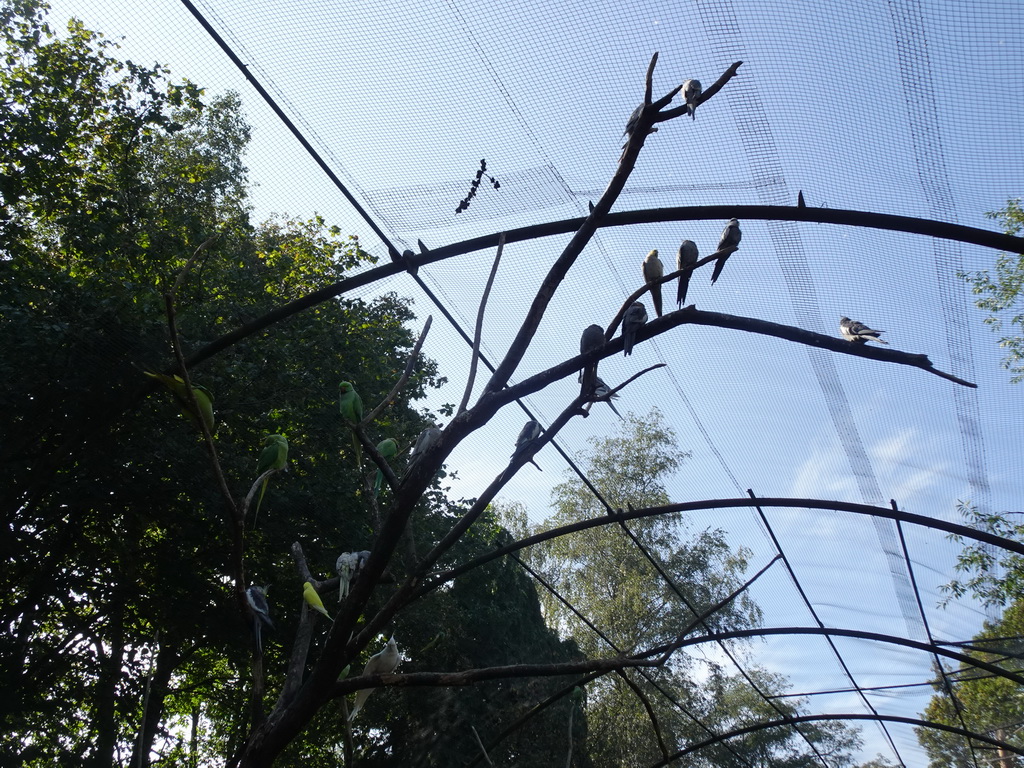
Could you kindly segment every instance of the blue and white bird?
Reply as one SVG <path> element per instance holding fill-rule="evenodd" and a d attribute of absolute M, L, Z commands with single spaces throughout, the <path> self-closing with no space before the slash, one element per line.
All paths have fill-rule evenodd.
<path fill-rule="evenodd" d="M 625 311 L 622 322 L 622 334 L 624 345 L 624 355 L 631 355 L 635 343 L 637 331 L 647 322 L 648 318 L 644 305 L 640 302 L 635 302 Z"/>
<path fill-rule="evenodd" d="M 875 330 L 858 321 L 852 320 L 844 316 L 840 320 L 840 330 L 843 337 L 847 340 L 856 343 L 865 344 L 870 341 L 874 341 L 883 344 L 889 344 L 878 336 L 885 331 Z"/>
<path fill-rule="evenodd" d="M 258 655 L 262 655 L 262 627 L 265 626 L 273 632 L 274 626 L 269 615 L 269 607 L 266 595 L 266 590 L 269 586 L 262 586 L 252 585 L 245 592 L 247 602 L 252 613 L 253 632 Z"/>

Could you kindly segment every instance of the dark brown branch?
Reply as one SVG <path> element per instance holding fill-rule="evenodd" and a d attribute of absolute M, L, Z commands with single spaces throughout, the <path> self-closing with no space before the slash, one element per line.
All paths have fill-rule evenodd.
<path fill-rule="evenodd" d="M 613 338 L 626 310 L 644 294 L 650 291 L 653 286 L 666 283 L 678 277 L 686 272 L 691 272 L 706 264 L 716 261 L 723 255 L 727 256 L 738 250 L 738 246 L 729 246 L 701 259 L 694 264 L 672 272 L 643 286 L 632 293 L 624 302 L 614 317 L 605 333 L 606 340 Z"/>
<path fill-rule="evenodd" d="M 798 221 L 864 227 L 937 237 L 1013 253 L 1024 253 L 1024 238 L 993 231 L 929 219 L 853 210 L 752 205 L 717 205 L 648 209 L 610 213 L 610 206 L 598 213 L 597 207 L 587 218 L 594 218 L 597 227 L 629 226 L 639 224 L 726 219 L 734 216 L 740 219 L 775 221 Z M 542 223 L 477 237 L 433 249 L 410 257 L 411 265 L 403 261 L 385 264 L 324 287 L 280 307 L 216 339 L 190 355 L 186 361 L 191 368 L 282 320 L 344 294 L 405 271 L 477 251 L 496 247 L 499 237 L 504 233 L 507 244 L 570 233 L 579 229 L 587 219 L 576 218 Z M 155 382 L 147 382 L 146 391 L 155 386 Z"/>
<path fill-rule="evenodd" d="M 294 697 L 301 684 L 312 636 L 314 621 L 303 598 L 299 623 L 297 627 L 284 683 L 274 710 L 287 706 Z M 291 544 L 291 552 L 301 584 L 307 581 L 315 582 L 310 572 L 300 543 L 296 541 Z"/>
<path fill-rule="evenodd" d="M 499 391 L 505 387 L 524 356 L 542 320 L 548 305 L 567 273 L 596 231 L 598 223 L 609 211 L 620 194 L 634 167 L 653 122 L 651 115 L 656 106 L 650 104 L 649 94 L 645 91 L 645 104 L 636 126 L 630 133 L 617 168 L 604 192 L 589 215 L 581 224 L 545 277 L 517 334 L 503 360 L 498 366 L 484 390 L 485 394 Z M 657 57 L 655 53 L 649 66 L 647 82 L 649 87 Z"/>
<path fill-rule="evenodd" d="M 650 720 L 656 736 L 660 750 L 664 758 L 668 759 L 669 753 L 663 737 L 659 722 L 652 706 L 647 697 L 635 682 L 630 679 L 624 670 L 620 669 L 615 671 L 634 693 L 641 702 Z"/>
<path fill-rule="evenodd" d="M 413 371 L 422 346 L 432 324 L 432 316 L 428 316 L 420 335 L 408 357 L 404 371 L 399 380 L 381 403 L 376 406 L 361 422 L 361 426 L 369 425 L 376 419 L 386 406 L 393 402 L 410 377 Z"/>
<path fill-rule="evenodd" d="M 466 410 L 471 395 L 479 361 L 479 349 L 481 340 L 484 314 L 487 301 L 494 282 L 505 244 L 505 236 L 503 232 L 500 237 L 495 257 L 481 298 L 476 321 L 470 366 L 465 392 L 456 413 L 460 413 Z"/>
<path fill-rule="evenodd" d="M 656 51 L 652 56 L 647 69 L 645 77 L 645 85 L 644 102 L 645 106 L 652 104 L 653 80 L 653 75 L 659 55 L 660 54 Z"/>
<path fill-rule="evenodd" d="M 695 107 L 714 97 L 736 73 L 743 62 L 738 60 L 732 64 L 719 78 L 715 83 L 701 93 L 695 103 Z M 675 118 L 687 114 L 687 107 L 684 105 L 664 112 L 656 118 L 658 122 Z"/>

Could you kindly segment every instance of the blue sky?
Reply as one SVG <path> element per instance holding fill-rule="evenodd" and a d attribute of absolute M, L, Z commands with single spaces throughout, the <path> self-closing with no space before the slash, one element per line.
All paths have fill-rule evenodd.
<path fill-rule="evenodd" d="M 693 76 L 709 86 L 733 60 L 745 61 L 737 77 L 693 119 L 664 123 L 648 144 L 615 210 L 697 204 L 793 204 L 800 189 L 810 205 L 920 216 L 994 229 L 984 214 L 1023 194 L 1024 158 L 1019 138 L 1024 70 L 1024 6 L 1018 2 L 782 2 L 498 3 L 478 1 L 296 3 L 205 0 L 200 7 L 399 246 L 440 245 L 521 225 L 584 215 L 614 171 L 626 118 L 642 97 L 646 63 L 657 50 L 656 96 Z M 656 361 L 670 364 L 623 391 L 620 407 L 642 414 L 656 404 L 693 455 L 669 486 L 674 501 L 740 496 L 749 487 L 762 496 L 806 496 L 886 505 L 891 497 L 909 512 L 955 520 L 958 499 L 996 511 L 1020 510 L 1024 415 L 1021 392 L 999 366 L 1000 350 L 956 271 L 989 267 L 996 252 L 911 235 L 828 225 L 743 221 L 743 244 L 713 289 L 705 269 L 693 277 L 688 300 L 698 307 L 836 333 L 840 314 L 882 329 L 895 349 L 928 354 L 936 366 L 979 384 L 970 391 L 918 370 L 832 354 L 732 331 L 684 326 L 602 365 L 601 376 L 614 385 Z M 53 20 L 72 14 L 123 44 L 124 56 L 146 63 L 159 61 L 212 91 L 239 90 L 255 130 L 249 162 L 257 214 L 322 215 L 384 258 L 383 248 L 181 4 L 169 0 L 54 2 Z M 870 520 L 840 514 L 778 509 L 768 516 L 825 623 L 912 634 L 900 612 L 879 533 Z M 640 280 L 640 261 L 654 247 L 669 267 L 684 236 L 711 253 L 723 220 L 606 229 L 588 246 L 557 294 L 517 380 L 575 354 L 583 326 L 607 322 Z M 498 360 L 516 330 L 536 287 L 568 236 L 507 246 L 485 322 L 485 352 Z M 935 610 L 958 550 L 942 534 L 906 530 L 933 633 L 945 639 L 967 639 L 985 615 L 969 602 Z M 459 495 L 472 497 L 502 469 L 525 417 L 510 407 L 451 456 Z M 452 382 L 427 405 L 460 400 L 470 353 L 406 275 L 370 288 L 411 297 L 419 317 L 436 316 L 425 350 Z M 750 657 L 788 675 L 798 691 L 845 685 L 819 639 L 752 644 Z M 422 270 L 421 274 L 470 329 L 493 254 L 480 252 Z M 926 680 L 930 657 L 844 640 L 862 685 Z M 548 449 L 506 487 L 503 498 L 524 503 L 535 521 L 547 516 L 550 487 L 564 476 L 558 455 Z M 693 515 L 691 528 L 722 527 L 734 544 L 752 548 L 754 570 L 774 554 L 752 511 L 722 510 Z M 806 622 L 788 578 L 771 578 L 753 589 L 770 625 Z M 609 409 L 600 406 L 562 432 L 561 444 L 576 452 L 617 426 Z M 545 425 L 576 392 L 571 378 L 529 398 Z M 483 156 L 503 188 L 482 187 L 467 214 L 453 214 Z M 874 697 L 881 711 L 911 715 L 924 707 L 925 692 Z M 926 762 L 909 727 L 890 728 L 908 765 Z M 867 725 L 864 757 L 892 753 L 875 727 Z M 861 711 L 851 696 L 815 700 L 813 708 Z"/>

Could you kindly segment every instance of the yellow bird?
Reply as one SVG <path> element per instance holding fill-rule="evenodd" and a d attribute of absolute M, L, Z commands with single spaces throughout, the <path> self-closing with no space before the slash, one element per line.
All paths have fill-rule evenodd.
<path fill-rule="evenodd" d="M 324 615 L 330 620 L 331 618 L 326 609 L 320 597 L 311 582 L 305 581 L 303 587 L 303 597 L 310 607 Z"/>

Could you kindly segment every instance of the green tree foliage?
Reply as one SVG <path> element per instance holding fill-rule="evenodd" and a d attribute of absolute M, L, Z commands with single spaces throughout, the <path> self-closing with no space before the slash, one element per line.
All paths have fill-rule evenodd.
<path fill-rule="evenodd" d="M 995 332 L 1004 333 L 997 343 L 1008 351 L 1001 364 L 1013 374 L 1012 380 L 1015 384 L 1024 381 L 1024 307 L 1021 302 L 1021 291 L 1024 286 L 1024 254 L 1001 254 L 997 259 L 993 275 L 987 270 L 968 273 L 960 273 L 960 277 L 971 283 L 973 293 L 978 296 L 975 305 L 991 314 L 984 320 Z M 1024 210 L 1019 199 L 1010 199 L 1005 209 L 985 214 L 990 218 L 998 220 L 1007 234 L 1018 235 L 1024 228 Z"/>
<path fill-rule="evenodd" d="M 74 21 L 59 38 L 46 26 L 41 3 L 0 4 L 5 24 L 0 93 L 6 112 L 0 128 L 0 358 L 0 511 L 4 520 L 0 650 L 0 764 L 71 765 L 220 764 L 238 753 L 249 733 L 252 649 L 248 627 L 230 583 L 234 554 L 226 505 L 203 442 L 170 394 L 142 373 L 174 369 L 164 298 L 193 254 L 199 255 L 176 292 L 176 322 L 185 354 L 275 307 L 339 280 L 373 258 L 322 220 L 250 221 L 243 151 L 250 135 L 237 95 L 206 99 L 195 85 L 168 83 L 164 71 L 117 61 L 112 46 Z M 380 402 L 403 370 L 412 341 L 408 303 L 389 293 L 372 301 L 348 299 L 323 302 L 191 370 L 192 379 L 213 392 L 218 425 L 215 441 L 229 492 L 241 500 L 254 480 L 257 457 L 266 433 L 286 434 L 290 445 L 289 469 L 271 481 L 258 522 L 245 530 L 244 562 L 249 581 L 267 585 L 276 631 L 265 638 L 266 705 L 272 705 L 285 672 L 303 598 L 288 546 L 300 540 L 313 573 L 327 579 L 340 552 L 372 547 L 376 520 L 337 409 L 338 382 L 350 379 L 370 406 Z M 423 601 L 393 626 L 413 670 L 580 656 L 545 628 L 532 587 L 506 565 L 493 564 L 469 580 Z M 499 683 L 457 695 L 394 689 L 372 696 L 355 727 L 362 764 L 445 765 L 476 750 L 469 728 L 445 729 L 446 717 L 461 717 L 486 735 L 559 681 Z M 433 363 L 421 360 L 400 398 L 372 425 L 373 440 L 392 435 L 405 450 L 428 420 L 409 403 L 439 381 Z M 337 765 L 345 731 L 338 708 L 327 707 L 277 764 Z M 502 748 L 536 766 L 564 750 L 565 706 Z M 412 525 L 412 539 L 436 540 L 461 511 L 434 484 Z M 497 526 L 480 524 L 455 553 L 476 553 L 506 537 Z M 338 595 L 323 595 L 332 611 Z"/>
<path fill-rule="evenodd" d="M 946 673 L 954 681 L 951 692 L 937 679 L 935 685 L 936 691 L 923 714 L 923 719 L 976 732 L 1018 747 L 1024 747 L 1024 736 L 1021 732 L 1021 725 L 1024 720 L 1024 694 L 1017 683 L 965 664 Z M 970 648 L 965 651 L 970 656 L 1019 673 L 1024 669 L 1022 662 L 1024 647 L 1024 601 L 1017 600 L 1007 609 L 999 621 L 986 624 L 982 632 L 974 637 Z M 1019 765 L 1020 758 L 1012 753 L 975 741 L 973 756 L 970 744 L 962 737 L 937 729 L 917 728 L 917 737 L 928 754 L 930 768 L 968 768 L 976 764 Z"/>
<path fill-rule="evenodd" d="M 722 530 L 691 531 L 684 516 L 673 514 L 641 518 L 630 522 L 629 529 L 682 593 L 682 598 L 664 580 L 622 527 L 611 524 L 552 539 L 530 549 L 529 560 L 568 603 L 593 622 L 618 651 L 634 653 L 674 641 L 681 630 L 740 586 L 748 553 L 730 551 Z M 586 711 L 589 755 L 597 765 L 647 766 L 663 758 L 647 706 L 651 707 L 669 753 L 706 738 L 709 732 L 695 724 L 694 716 L 718 734 L 748 722 L 780 717 L 743 679 L 729 677 L 717 667 L 700 671 L 694 658 L 678 651 L 664 667 L 601 676 L 586 686 Z M 675 434 L 656 409 L 642 419 L 630 414 L 617 435 L 591 439 L 591 449 L 578 460 L 585 475 L 613 509 L 658 507 L 670 503 L 665 484 L 689 456 L 677 447 Z M 805 742 L 787 728 L 749 737 L 744 743 L 687 757 L 691 764 L 727 765 L 811 765 L 814 761 Z M 536 532 L 606 515 L 606 510 L 583 483 L 572 474 L 553 491 L 553 515 Z M 617 652 L 583 623 L 573 610 L 551 593 L 541 593 L 546 617 L 564 634 L 572 637 L 588 657 L 613 655 Z M 710 615 L 692 634 L 756 625 L 761 620 L 758 607 L 743 594 Z M 821 724 L 806 730 L 823 751 L 834 751 L 837 765 L 848 764 L 851 750 L 859 744 L 854 732 L 841 725 Z M 784 680 L 754 669 L 764 691 L 781 692 Z M 525 530 L 525 512 L 514 508 L 502 510 L 511 529 Z"/>

